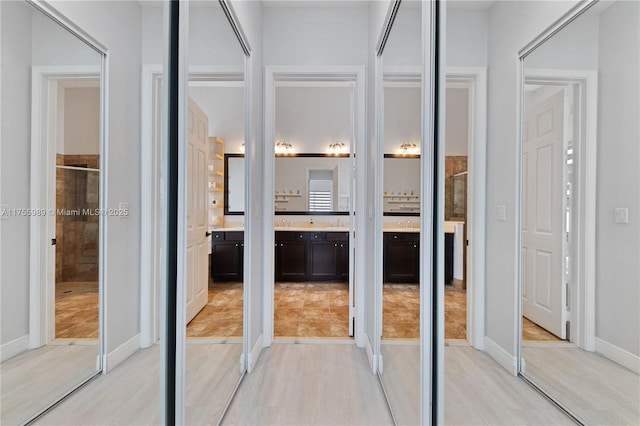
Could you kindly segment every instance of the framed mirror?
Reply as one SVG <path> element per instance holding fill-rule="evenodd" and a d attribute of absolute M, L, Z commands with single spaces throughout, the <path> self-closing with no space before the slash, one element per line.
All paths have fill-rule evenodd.
<path fill-rule="evenodd" d="M 280 155 L 275 158 L 275 178 L 274 203 L 276 215 L 348 215 L 349 201 L 349 168 L 350 160 L 348 154 L 325 154 L 304 153 L 304 154 Z M 244 154 L 225 154 L 224 183 L 225 190 L 224 215 L 244 215 Z"/>
<path fill-rule="evenodd" d="M 521 257 L 520 274 L 521 314 L 519 372 L 522 377 L 544 393 L 581 424 L 634 424 L 640 421 L 640 290 L 636 279 L 640 254 L 638 218 L 638 198 L 628 195 L 639 193 L 638 154 L 640 99 L 639 87 L 640 37 L 640 3 L 625 1 L 583 2 L 521 52 L 522 81 L 521 162 Z M 581 52 L 577 55 L 562 54 L 568 52 Z"/>
<path fill-rule="evenodd" d="M 103 233 L 106 213 L 127 216 L 128 210 L 104 211 L 105 93 L 104 69 L 107 50 L 45 4 L 19 1 L 1 3 L 2 123 L 2 259 L 3 263 L 1 353 L 2 384 L 0 388 L 1 424 L 26 424 L 102 371 L 103 348 L 102 311 L 104 252 Z"/>

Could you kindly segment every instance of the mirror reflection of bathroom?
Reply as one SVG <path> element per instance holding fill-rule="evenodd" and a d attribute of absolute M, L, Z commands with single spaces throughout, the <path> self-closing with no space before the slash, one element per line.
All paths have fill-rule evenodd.
<path fill-rule="evenodd" d="M 102 104 L 101 95 L 101 75 L 102 55 L 34 6 L 25 2 L 2 2 L 2 128 L 3 154 L 11 157 L 10 163 L 2 163 L 3 182 L 11 182 L 3 190 L 2 206 L 39 212 L 32 215 L 10 215 L 3 224 L 2 249 L 3 263 L 1 357 L 2 381 L 0 400 L 2 424 L 23 424 L 100 371 L 99 342 L 100 207 L 100 168 Z M 39 164 L 29 161 L 37 156 Z"/>
<path fill-rule="evenodd" d="M 351 274 L 350 228 L 351 224 L 349 213 L 353 178 L 351 171 L 353 142 L 354 90 L 353 83 L 336 81 L 277 81 L 275 91 L 275 147 L 274 186 L 275 240 L 274 337 L 279 340 L 318 338 L 351 340 L 353 336 Z"/>
<path fill-rule="evenodd" d="M 185 416 L 187 424 L 205 424 L 219 421 L 226 406 L 242 377 L 244 294 L 244 216 L 226 216 L 224 207 L 225 199 L 225 155 L 241 154 L 244 147 L 245 117 L 244 52 L 219 2 L 189 2 L 189 67 L 187 127 L 187 240 L 186 339 Z M 233 170 L 241 174 L 245 170 Z"/>
<path fill-rule="evenodd" d="M 585 424 L 637 424 L 640 419 L 640 320 L 638 276 L 638 197 L 638 180 L 639 101 L 640 3 L 626 1 L 602 1 L 594 4 L 524 58 L 522 145 L 522 249 L 521 284 L 522 297 L 521 360 L 520 373 Z M 574 56 L 564 55 L 568 51 L 580 53 Z"/>

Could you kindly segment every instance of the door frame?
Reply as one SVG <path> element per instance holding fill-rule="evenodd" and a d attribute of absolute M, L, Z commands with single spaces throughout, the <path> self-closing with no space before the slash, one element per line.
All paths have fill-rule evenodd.
<path fill-rule="evenodd" d="M 580 105 L 580 114 L 576 118 L 579 137 L 574 144 L 578 154 L 574 157 L 577 170 L 574 174 L 575 188 L 573 202 L 573 239 L 571 255 L 573 260 L 571 275 L 574 282 L 574 294 L 570 299 L 570 310 L 567 318 L 570 322 L 570 334 L 575 345 L 587 351 L 595 351 L 595 259 L 596 205 L 597 143 L 597 71 L 583 70 L 564 70 L 530 69 L 525 70 L 523 61 L 525 56 L 522 54 L 519 62 L 521 83 L 519 120 L 518 127 L 520 138 L 517 149 L 518 160 L 517 164 L 518 184 L 516 220 L 518 252 L 517 271 L 517 318 L 518 372 L 523 373 L 525 365 L 522 356 L 522 316 L 523 312 L 522 299 L 522 278 L 521 239 L 523 191 L 522 160 L 522 147 L 524 107 L 524 85 L 530 83 L 578 85 L 581 100 Z"/>
<path fill-rule="evenodd" d="M 107 194 L 107 116 L 107 59 L 106 52 L 102 52 L 102 64 L 94 66 L 32 66 L 31 127 L 31 170 L 30 201 L 31 209 L 47 213 L 39 216 L 32 215 L 30 219 L 30 267 L 29 296 L 30 300 L 29 321 L 29 349 L 37 348 L 50 343 L 55 337 L 55 255 L 51 254 L 51 235 L 55 235 L 56 206 L 55 202 L 56 180 L 56 149 L 57 97 L 58 83 L 67 80 L 100 81 L 100 180 L 100 210 L 106 206 Z M 104 215 L 99 216 L 99 335 L 98 342 L 100 358 L 102 358 L 106 340 L 105 332 L 106 322 L 105 297 L 104 293 L 106 280 L 106 231 L 107 221 Z M 98 360 L 98 369 L 102 368 Z"/>
<path fill-rule="evenodd" d="M 468 208 L 466 225 L 468 242 L 466 247 L 467 255 L 466 279 L 467 289 L 467 340 L 475 349 L 484 350 L 485 326 L 485 258 L 486 236 L 486 169 L 487 133 L 487 71 L 485 67 L 446 67 L 446 83 L 464 83 L 469 88 L 469 97 L 468 156 L 470 160 L 468 164 L 467 204 Z"/>
<path fill-rule="evenodd" d="M 162 268 L 164 255 L 162 251 L 163 241 L 163 224 L 166 220 L 166 213 L 162 207 L 165 203 L 164 196 L 165 184 L 162 179 L 162 154 L 163 150 L 161 130 L 163 126 L 161 104 L 163 92 L 162 86 L 164 75 L 160 64 L 142 64 L 141 115 L 141 217 L 149 219 L 141 223 L 141 268 L 140 283 L 141 287 L 140 308 L 140 348 L 150 347 L 159 341 L 160 333 L 160 291 L 166 278 Z M 189 67 L 189 81 L 233 81 L 244 80 L 245 68 L 236 66 L 208 66 L 194 65 Z M 247 301 L 249 286 L 244 286 L 244 296 Z M 248 167 L 245 171 L 245 182 L 248 174 Z M 244 88 L 247 93 L 247 84 L 245 80 Z M 245 135 L 248 123 L 245 122 Z M 245 257 L 247 249 L 245 243 Z M 245 110 L 245 120 L 247 115 Z"/>
<path fill-rule="evenodd" d="M 354 142 L 350 147 L 351 152 L 363 153 L 355 157 L 355 170 L 366 171 L 366 151 L 365 66 L 265 66 L 264 95 L 264 146 L 268 147 L 264 156 L 264 179 L 263 254 L 264 287 L 263 298 L 263 331 L 262 346 L 267 347 L 272 344 L 274 336 L 274 272 L 275 254 L 273 249 L 275 242 L 275 217 L 273 201 L 274 189 L 275 156 L 271 154 L 275 145 L 275 89 L 277 81 L 332 81 L 353 83 L 354 89 L 352 114 L 354 118 L 353 123 Z M 365 278 L 366 226 L 367 214 L 353 215 L 352 211 L 368 212 L 372 215 L 372 208 L 367 210 L 365 178 L 355 179 L 355 174 L 351 177 L 355 180 L 354 193 L 350 203 L 350 253 L 358 253 L 350 263 L 350 279 L 354 285 L 350 295 L 356 293 L 349 309 L 354 309 L 355 326 L 354 330 L 354 342 L 359 347 L 365 347 L 364 307 L 365 303 L 364 291 L 365 287 Z M 354 235 L 353 229 L 362 230 Z"/>

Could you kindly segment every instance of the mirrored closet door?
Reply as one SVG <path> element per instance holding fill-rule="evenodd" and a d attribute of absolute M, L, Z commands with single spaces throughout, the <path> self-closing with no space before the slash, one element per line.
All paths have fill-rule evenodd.
<path fill-rule="evenodd" d="M 243 354 L 244 314 L 244 256 L 245 250 L 244 215 L 230 214 L 228 201 L 244 205 L 245 196 L 245 167 L 229 167 L 228 157 L 241 158 L 245 148 L 245 118 L 246 114 L 244 77 L 245 53 L 220 3 L 189 1 L 187 72 L 188 73 L 185 134 L 186 153 L 186 247 L 185 320 L 186 330 L 184 417 L 188 424 L 218 423 L 245 370 Z M 239 183 L 232 189 L 229 185 L 230 180 Z"/>
<path fill-rule="evenodd" d="M 559 31 L 522 54 L 522 194 L 521 217 L 521 325 L 520 374 L 584 424 L 636 424 L 640 419 L 640 367 L 638 259 L 640 255 L 638 214 L 639 166 L 639 102 L 640 3 L 625 1 L 600 1 L 585 5 L 568 16 Z"/>
<path fill-rule="evenodd" d="M 104 49 L 85 37 L 66 21 L 44 5 L 14 1 L 1 3 L 2 29 L 2 213 L 2 267 L 1 394 L 1 424 L 22 424 L 32 419 L 96 374 L 101 370 L 101 304 L 104 207 L 102 167 L 103 163 L 104 86 L 103 75 Z"/>
<path fill-rule="evenodd" d="M 432 315 L 436 306 L 437 294 L 444 290 L 433 291 L 437 282 L 432 266 L 438 262 L 433 259 L 434 247 L 432 225 L 439 215 L 434 207 L 431 191 L 437 186 L 432 174 L 434 164 L 432 131 L 426 118 L 432 110 L 431 104 L 423 102 L 433 86 L 430 80 L 436 76 L 431 70 L 424 74 L 422 59 L 428 48 L 423 43 L 423 27 L 433 12 L 431 6 L 419 1 L 392 2 L 387 13 L 388 25 L 383 31 L 383 45 L 378 53 L 376 75 L 377 108 L 378 113 L 376 165 L 378 176 L 376 184 L 378 216 L 376 230 L 379 237 L 377 279 L 380 304 L 378 305 L 379 357 L 378 373 L 396 424 L 415 424 L 428 423 L 433 416 L 438 416 L 431 389 L 435 389 L 436 377 L 433 367 L 439 346 L 429 344 L 437 326 Z M 421 380 L 421 376 L 431 379 Z"/>

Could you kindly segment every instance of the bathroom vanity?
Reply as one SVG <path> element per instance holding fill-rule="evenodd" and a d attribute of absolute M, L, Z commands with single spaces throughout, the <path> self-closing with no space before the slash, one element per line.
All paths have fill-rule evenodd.
<path fill-rule="evenodd" d="M 419 283 L 420 249 L 420 234 L 418 229 L 413 229 L 409 228 L 404 230 L 385 231 L 383 239 L 383 281 L 386 283 Z M 454 233 L 448 231 L 445 235 L 445 242 L 444 246 L 445 252 L 444 278 L 445 284 L 450 284 L 453 277 L 454 253 Z"/>
<path fill-rule="evenodd" d="M 285 229 L 281 228 L 275 232 L 275 282 L 303 282 L 307 281 L 330 282 L 349 282 L 349 235 L 346 229 L 336 228 L 325 230 L 298 228 Z M 383 239 L 384 260 L 383 267 L 384 283 L 419 283 L 420 245 L 420 229 L 408 228 L 399 230 L 385 231 Z M 212 232 L 211 269 L 211 276 L 215 282 L 242 282 L 243 275 L 244 232 L 239 230 L 221 230 Z M 454 232 L 446 232 L 445 237 L 445 262 L 444 279 L 446 284 L 450 284 L 453 277 L 454 253 Z"/>
<path fill-rule="evenodd" d="M 243 271 L 244 231 L 233 230 L 235 231 L 213 231 L 211 235 L 212 242 L 211 255 L 211 276 L 215 282 L 243 282 Z"/>
<path fill-rule="evenodd" d="M 302 281 L 349 282 L 349 234 L 345 231 L 288 230 L 275 231 L 275 278 L 276 282 Z"/>

